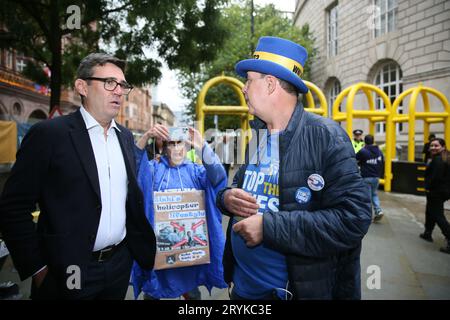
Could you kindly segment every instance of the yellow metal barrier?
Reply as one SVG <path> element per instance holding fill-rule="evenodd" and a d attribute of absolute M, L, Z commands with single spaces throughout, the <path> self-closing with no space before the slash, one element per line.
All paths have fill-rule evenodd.
<path fill-rule="evenodd" d="M 400 94 L 395 100 L 392 106 L 392 111 L 393 115 L 392 120 L 395 123 L 404 122 L 408 122 L 408 162 L 415 162 L 415 124 L 416 120 L 424 120 L 424 143 L 428 142 L 429 131 L 430 124 L 435 123 L 444 123 L 444 137 L 447 142 L 450 141 L 450 108 L 449 103 L 444 94 L 430 87 L 424 87 L 421 83 L 418 86 L 407 90 Z M 430 102 L 428 96 L 428 94 L 435 96 L 441 103 L 444 109 L 444 112 L 430 112 Z M 408 107 L 408 114 L 406 115 L 397 113 L 398 105 L 409 95 L 411 95 Z M 419 95 L 422 97 L 424 112 L 417 112 L 416 109 L 417 100 Z M 395 158 L 395 146 L 396 136 L 394 130 L 390 135 L 390 139 L 393 143 L 391 152 Z"/>
<path fill-rule="evenodd" d="M 392 105 L 388 96 L 379 88 L 371 84 L 360 82 L 345 89 L 338 95 L 332 107 L 332 119 L 336 121 L 345 121 L 347 134 L 352 138 L 353 124 L 353 118 L 369 119 L 369 131 L 370 135 L 375 135 L 375 123 L 380 122 L 386 122 L 386 142 L 384 179 L 380 179 L 380 184 L 384 184 L 384 191 L 391 192 L 392 174 L 392 158 L 396 156 L 395 144 L 396 140 L 395 123 L 408 122 L 409 133 L 408 146 L 408 161 L 414 162 L 415 147 L 414 143 L 415 131 L 415 120 L 424 120 L 424 141 L 427 142 L 430 130 L 429 125 L 435 123 L 444 123 L 444 137 L 446 141 L 450 141 L 450 105 L 444 94 L 432 88 L 421 86 L 409 89 L 399 95 Z M 250 140 L 249 121 L 254 117 L 249 114 L 242 90 L 244 83 L 234 78 L 222 75 L 209 80 L 203 87 L 200 92 L 196 107 L 197 119 L 199 123 L 199 131 L 204 135 L 204 120 L 206 114 L 237 115 L 241 117 L 241 129 L 246 141 L 242 144 L 241 157 L 244 153 L 246 142 Z M 212 87 L 222 83 L 230 85 L 239 98 L 240 106 L 208 106 L 205 102 L 206 93 Z M 304 81 L 309 90 L 305 97 L 306 101 L 305 110 L 324 116 L 328 116 L 328 105 L 324 94 L 317 86 L 310 82 Z M 369 106 L 369 110 L 354 110 L 355 95 L 360 91 L 365 95 Z M 431 112 L 428 94 L 435 96 L 444 107 L 444 112 Z M 407 114 L 398 114 L 397 110 L 399 105 L 409 94 L 411 97 Z M 378 95 L 383 101 L 384 109 L 376 110 L 373 95 Z M 424 112 L 416 112 L 416 104 L 420 93 L 424 106 Z M 347 98 L 345 112 L 337 110 L 345 98 Z M 314 93 L 318 98 L 320 106 L 316 107 L 313 95 Z"/>
<path fill-rule="evenodd" d="M 328 107 L 326 98 L 322 91 L 314 84 L 308 81 L 304 81 L 305 85 L 310 89 L 306 95 L 306 103 L 305 110 L 314 113 L 318 114 L 322 116 L 327 117 L 328 115 Z M 320 103 L 320 107 L 316 107 L 313 97 L 312 93 L 314 93 L 318 98 Z"/>
<path fill-rule="evenodd" d="M 235 115 L 240 116 L 242 133 L 241 139 L 245 139 L 241 144 L 241 161 L 245 153 L 245 147 L 250 138 L 250 130 L 249 121 L 253 119 L 253 116 L 249 114 L 247 105 L 242 90 L 244 84 L 236 78 L 221 75 L 207 81 L 200 91 L 196 106 L 196 112 L 198 124 L 198 129 L 202 136 L 204 135 L 204 122 L 206 114 L 223 115 Z M 206 104 L 205 101 L 206 95 L 209 89 L 220 84 L 225 84 L 230 86 L 236 94 L 238 96 L 240 105 L 236 106 L 211 106 Z"/>
<path fill-rule="evenodd" d="M 384 179 L 380 179 L 380 184 L 384 184 L 384 190 L 388 192 L 391 191 L 392 173 L 392 146 L 391 148 L 392 139 L 387 137 L 392 137 L 393 127 L 391 102 L 383 90 L 371 84 L 360 82 L 345 89 L 338 95 L 332 107 L 332 119 L 336 121 L 346 121 L 346 130 L 349 136 L 352 137 L 353 125 L 353 119 L 358 118 L 369 119 L 369 134 L 374 135 L 376 122 L 386 122 L 386 143 L 385 166 Z M 369 110 L 354 110 L 354 101 L 356 94 L 361 90 L 366 96 L 369 106 Z M 384 103 L 385 109 L 380 110 L 376 110 L 372 95 L 374 93 L 380 97 Z M 339 107 L 345 98 L 347 98 L 346 103 L 346 108 L 345 112 L 339 111 Z"/>
<path fill-rule="evenodd" d="M 208 80 L 200 91 L 196 106 L 196 112 L 199 132 L 204 136 L 204 122 L 206 114 L 223 115 L 236 115 L 241 117 L 241 127 L 243 136 L 241 138 L 245 139 L 241 145 L 241 157 L 243 157 L 245 151 L 245 147 L 251 136 L 249 121 L 253 119 L 253 116 L 248 113 L 248 108 L 242 90 L 245 84 L 235 78 L 222 75 Z M 220 84 L 230 85 L 238 97 L 240 105 L 236 106 L 213 106 L 205 104 L 206 95 L 209 89 Z M 324 116 L 328 116 L 328 107 L 326 98 L 322 91 L 314 84 L 308 81 L 304 81 L 309 90 L 306 96 L 306 105 L 305 110 L 314 113 Z M 320 106 L 316 106 L 313 96 L 313 92 L 317 96 L 320 104 Z"/>

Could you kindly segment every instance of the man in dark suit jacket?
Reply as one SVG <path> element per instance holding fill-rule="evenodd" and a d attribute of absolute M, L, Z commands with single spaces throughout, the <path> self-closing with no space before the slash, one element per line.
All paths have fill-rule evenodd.
<path fill-rule="evenodd" d="M 144 214 L 143 197 L 137 183 L 135 174 L 134 141 L 131 132 L 113 121 L 119 111 L 123 97 L 133 89 L 126 81 L 124 75 L 125 62 L 109 55 L 96 53 L 85 57 L 78 68 L 75 88 L 82 98 L 82 107 L 77 111 L 69 115 L 41 122 L 32 127 L 24 139 L 0 200 L 0 229 L 21 279 L 33 277 L 31 299 L 51 299 L 56 298 L 79 299 L 124 299 L 127 290 L 133 258 L 145 269 L 153 269 L 155 250 L 155 235 Z M 36 209 L 39 204 L 40 214 L 36 229 L 30 213 Z"/>

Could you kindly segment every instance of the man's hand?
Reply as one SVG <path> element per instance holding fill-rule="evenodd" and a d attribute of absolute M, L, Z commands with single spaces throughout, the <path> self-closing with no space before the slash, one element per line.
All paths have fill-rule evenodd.
<path fill-rule="evenodd" d="M 234 224 L 233 231 L 239 234 L 245 241 L 248 247 L 253 247 L 258 245 L 262 242 L 263 238 L 263 215 L 254 215 Z"/>
<path fill-rule="evenodd" d="M 232 213 L 236 216 L 247 217 L 254 215 L 258 212 L 259 206 L 257 203 L 256 199 L 247 192 L 242 189 L 237 188 L 233 188 L 225 191 L 224 196 L 224 203 L 227 210 Z"/>
<path fill-rule="evenodd" d="M 48 271 L 48 267 L 46 267 L 32 277 L 32 280 L 36 287 L 37 288 L 39 288 L 42 284 L 42 283 L 47 275 Z"/>

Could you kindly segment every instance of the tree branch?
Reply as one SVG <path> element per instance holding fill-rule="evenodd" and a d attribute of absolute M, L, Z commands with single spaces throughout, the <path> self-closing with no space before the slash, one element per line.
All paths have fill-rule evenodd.
<path fill-rule="evenodd" d="M 37 61 L 39 61 L 45 64 L 51 69 L 51 64 L 49 63 L 48 62 L 41 53 L 41 52 L 37 50 L 36 46 L 31 46 L 30 49 L 34 54 L 34 59 Z"/>
<path fill-rule="evenodd" d="M 50 38 L 50 34 L 49 30 L 44 22 L 44 21 L 39 14 L 39 12 L 43 13 L 35 7 L 33 3 L 30 4 L 28 1 L 17 1 L 22 8 L 36 21 L 43 32 L 44 36 L 46 37 L 49 42 Z"/>

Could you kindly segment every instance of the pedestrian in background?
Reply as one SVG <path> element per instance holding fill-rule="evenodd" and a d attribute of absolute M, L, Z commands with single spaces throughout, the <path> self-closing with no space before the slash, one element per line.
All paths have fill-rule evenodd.
<path fill-rule="evenodd" d="M 430 149 L 430 142 L 434 139 L 436 138 L 434 134 L 430 134 L 428 138 L 428 142 L 424 144 L 423 151 L 422 149 L 423 159 L 426 164 L 430 160 L 431 156 Z"/>
<path fill-rule="evenodd" d="M 369 188 L 373 212 L 374 212 L 374 222 L 379 221 L 383 217 L 383 213 L 377 192 L 379 184 L 379 180 L 384 166 L 384 158 L 382 153 L 378 146 L 374 144 L 374 137 L 370 134 L 365 136 L 364 140 L 365 146 L 355 155 L 358 162 L 363 180 Z"/>
<path fill-rule="evenodd" d="M 364 146 L 363 136 L 363 130 L 359 129 L 357 129 L 353 131 L 353 137 L 352 144 L 356 155 Z"/>
<path fill-rule="evenodd" d="M 425 220 L 425 232 L 419 236 L 426 241 L 433 242 L 432 233 L 436 224 L 440 228 L 446 239 L 446 246 L 439 250 L 450 255 L 450 225 L 444 214 L 444 202 L 450 198 L 450 154 L 446 147 L 445 139 L 435 138 L 430 143 L 431 162 L 427 166 L 425 174 L 426 203 Z"/>

